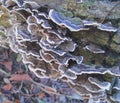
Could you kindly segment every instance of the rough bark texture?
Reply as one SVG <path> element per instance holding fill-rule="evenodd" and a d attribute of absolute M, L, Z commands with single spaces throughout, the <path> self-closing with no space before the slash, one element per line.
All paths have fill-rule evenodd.
<path fill-rule="evenodd" d="M 118 30 L 118 31 L 114 33 L 112 32 L 101 31 L 91 27 L 91 29 L 87 31 L 73 32 L 75 33 L 69 34 L 78 42 L 79 46 L 78 49 L 80 50 L 79 53 L 83 55 L 85 57 L 84 62 L 89 63 L 101 64 L 105 66 L 112 66 L 118 64 L 120 60 L 120 2 L 117 0 L 103 0 L 85 0 L 82 2 L 79 1 L 81 0 L 57 0 L 53 2 L 52 0 L 47 1 L 40 0 L 36 0 L 36 2 L 37 2 L 50 5 L 51 8 L 54 8 L 68 16 L 75 15 L 73 16 L 78 17 L 82 20 L 89 20 L 96 21 L 99 23 L 108 23 L 108 25 L 111 24 L 119 29 Z M 91 43 L 97 45 L 106 50 L 106 53 L 104 54 L 94 54 L 85 50 L 81 50 L 81 46 L 86 46 L 84 45 L 89 44 Z M 70 13 L 67 12 L 72 12 L 72 14 Z M 60 10 L 63 9 L 65 10 Z M 49 2 L 51 3 L 48 3 Z M 78 50 L 77 51 L 78 53 Z"/>

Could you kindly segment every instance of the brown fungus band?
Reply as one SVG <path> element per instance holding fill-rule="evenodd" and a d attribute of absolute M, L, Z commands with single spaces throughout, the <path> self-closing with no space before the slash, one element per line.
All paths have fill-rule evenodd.
<path fill-rule="evenodd" d="M 21 54 L 23 59 L 23 63 L 28 65 L 29 69 L 34 72 L 37 77 L 42 78 L 61 79 L 70 84 L 74 88 L 76 92 L 82 96 L 82 100 L 87 99 L 89 100 L 89 103 L 106 103 L 110 99 L 118 102 L 120 101 L 118 97 L 120 94 L 120 79 L 118 78 L 114 81 L 114 85 L 112 84 L 113 80 L 112 76 L 115 77 L 120 75 L 120 67 L 114 63 L 108 67 L 104 66 L 102 61 L 105 61 L 106 58 L 111 59 L 108 55 L 111 55 L 111 51 L 106 50 L 105 46 L 109 43 L 108 39 L 100 37 L 96 32 L 100 32 L 102 35 L 105 31 L 105 37 L 113 33 L 118 33 L 118 29 L 114 27 L 109 24 L 102 24 L 95 21 L 89 20 L 83 20 L 78 17 L 74 17 L 70 11 L 68 11 L 70 15 L 69 17 L 61 11 L 53 9 L 46 5 L 43 5 L 33 1 L 29 0 L 1 0 L 4 6 L 10 13 L 9 15 L 15 17 L 9 20 L 12 26 L 7 29 L 7 31 L 3 31 L 5 35 L 9 41 L 9 47 L 15 52 Z M 88 59 L 100 59 L 102 56 L 101 63 L 92 64 Z M 107 96 L 107 91 L 112 91 L 113 88 L 115 90 L 114 94 L 110 96 Z M 107 42 L 102 42 L 105 44 L 103 45 L 95 42 L 102 38 L 103 41 L 106 40 Z M 107 74 L 111 76 L 112 79 L 110 81 L 104 78 Z M 116 60 L 120 60 L 119 56 Z M 90 31 L 93 29 L 94 33 Z M 92 39 L 87 38 L 90 36 Z M 110 46 L 113 47 L 110 44 L 107 48 Z M 86 55 L 90 53 L 90 56 Z M 78 39 L 78 34 L 80 35 Z"/>

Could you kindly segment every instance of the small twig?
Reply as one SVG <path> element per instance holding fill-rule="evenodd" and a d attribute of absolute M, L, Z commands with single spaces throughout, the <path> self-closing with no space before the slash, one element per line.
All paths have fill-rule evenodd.
<path fill-rule="evenodd" d="M 70 88 L 76 93 L 81 96 L 81 95 L 77 90 L 73 88 L 69 82 L 67 83 Z"/>
<path fill-rule="evenodd" d="M 113 9 L 114 10 L 120 3 L 120 1 L 116 3 L 105 16 L 101 22 L 101 23 L 105 23 L 104 22 L 108 16 L 109 16 Z"/>
<path fill-rule="evenodd" d="M 0 68 L 0 73 L 6 74 L 4 75 L 8 77 L 11 76 L 11 74 L 6 72 Z"/>
<path fill-rule="evenodd" d="M 23 82 L 22 80 L 18 90 L 21 91 L 21 90 L 23 86 Z"/>
<path fill-rule="evenodd" d="M 62 94 L 55 92 L 46 91 L 44 88 L 45 87 L 50 87 L 48 86 L 43 85 L 45 84 L 38 83 L 32 80 L 31 82 L 39 86 L 39 88 L 45 92 L 46 93 L 51 95 L 52 94 L 59 96 L 64 96 L 70 98 L 71 98 L 71 96 L 63 94 Z M 72 87 L 72 89 L 73 89 L 73 88 Z"/>
<path fill-rule="evenodd" d="M 53 93 L 51 94 L 60 95 L 58 93 L 47 91 L 43 88 L 45 87 L 49 87 L 44 85 L 45 84 L 38 83 L 32 80 L 31 81 L 32 83 L 38 85 L 40 89 L 44 91 L 44 92 L 48 94 Z"/>

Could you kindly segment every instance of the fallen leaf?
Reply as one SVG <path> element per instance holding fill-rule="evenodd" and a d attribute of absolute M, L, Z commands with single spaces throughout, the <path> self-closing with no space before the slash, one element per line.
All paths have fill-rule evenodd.
<path fill-rule="evenodd" d="M 3 103 L 13 103 L 11 101 L 7 100 Z"/>
<path fill-rule="evenodd" d="M 45 93 L 40 93 L 39 92 L 38 97 L 42 99 L 43 98 L 45 97 Z"/>
<path fill-rule="evenodd" d="M 20 103 L 25 103 L 25 98 L 26 97 L 22 96 L 20 98 Z"/>
<path fill-rule="evenodd" d="M 22 70 L 18 68 L 19 71 L 16 72 L 19 74 L 23 74 L 24 70 Z"/>
<path fill-rule="evenodd" d="M 50 92 L 55 93 L 56 91 L 56 90 L 50 87 L 46 86 L 43 88 L 48 92 Z"/>
<path fill-rule="evenodd" d="M 4 83 L 9 84 L 10 82 L 11 81 L 7 78 L 3 78 Z"/>
<path fill-rule="evenodd" d="M 14 81 L 27 81 L 32 80 L 31 77 L 27 74 L 13 74 L 9 80 Z"/>
<path fill-rule="evenodd" d="M 13 65 L 12 61 L 3 61 L 5 62 L 0 62 L 0 64 L 4 65 L 7 70 L 11 71 L 12 69 L 12 63 Z"/>
<path fill-rule="evenodd" d="M 10 101 L 9 102 L 8 98 L 3 95 L 0 95 L 0 103 L 14 103 Z"/>
<path fill-rule="evenodd" d="M 4 90 L 8 90 L 9 91 L 12 87 L 13 86 L 9 83 L 10 84 L 7 84 L 4 86 L 3 87 Z"/>
<path fill-rule="evenodd" d="M 3 53 L 3 57 L 4 59 L 8 59 L 8 53 L 6 49 Z"/>
<path fill-rule="evenodd" d="M 47 103 L 45 101 L 38 98 L 37 99 L 37 103 Z"/>
<path fill-rule="evenodd" d="M 15 103 L 20 103 L 20 100 L 15 100 Z"/>

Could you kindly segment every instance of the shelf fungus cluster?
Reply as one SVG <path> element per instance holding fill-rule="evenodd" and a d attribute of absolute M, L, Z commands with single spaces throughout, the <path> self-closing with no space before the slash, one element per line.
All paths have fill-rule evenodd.
<path fill-rule="evenodd" d="M 117 64 L 108 68 L 102 65 L 92 65 L 84 63 L 84 56 L 79 50 L 79 46 L 84 52 L 88 51 L 96 55 L 106 55 L 107 50 L 102 46 L 98 45 L 93 42 L 89 43 L 85 41 L 88 39 L 82 38 L 80 42 L 85 42 L 85 45 L 79 43 L 72 38 L 71 34 L 79 33 L 84 31 L 87 32 L 92 31 L 89 29 L 93 28 L 97 30 L 106 32 L 111 33 L 115 33 L 119 30 L 111 25 L 98 23 L 98 22 L 87 20 L 83 20 L 78 17 L 74 17 L 70 11 L 51 9 L 49 6 L 40 4 L 29 0 L 1 0 L 4 8 L 7 8 L 10 16 L 9 21 L 12 26 L 8 28 L 4 31 L 5 35 L 9 41 L 9 45 L 12 50 L 17 53 L 20 53 L 23 59 L 23 63 L 27 65 L 32 72 L 34 72 L 37 77 L 42 78 L 60 79 L 70 84 L 76 92 L 82 96 L 82 100 L 88 99 L 89 103 L 104 103 L 114 101 L 110 103 L 116 102 L 120 102 L 120 98 L 118 97 L 120 94 L 119 77 L 116 81 L 116 76 L 120 76 L 120 68 Z M 110 80 L 105 78 L 106 75 L 110 75 Z M 112 94 L 113 89 L 116 91 Z M 63 13 L 67 11 L 67 14 Z"/>

